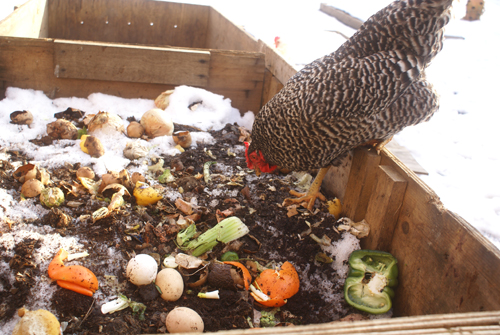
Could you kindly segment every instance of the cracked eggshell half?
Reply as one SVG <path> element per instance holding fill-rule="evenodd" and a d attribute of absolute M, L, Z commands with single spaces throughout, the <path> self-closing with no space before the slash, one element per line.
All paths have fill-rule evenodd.
<path fill-rule="evenodd" d="M 152 256 L 145 254 L 139 254 L 130 260 L 127 266 L 126 270 L 126 274 L 129 281 L 138 286 L 147 285 L 152 283 L 155 279 L 157 275 L 158 265 L 156 261 Z"/>
<path fill-rule="evenodd" d="M 177 270 L 170 268 L 165 268 L 159 272 L 156 278 L 155 284 L 160 288 L 161 292 L 161 296 L 163 300 L 170 301 L 177 301 L 182 295 L 184 288 L 184 283 L 183 279 L 181 275 Z"/>

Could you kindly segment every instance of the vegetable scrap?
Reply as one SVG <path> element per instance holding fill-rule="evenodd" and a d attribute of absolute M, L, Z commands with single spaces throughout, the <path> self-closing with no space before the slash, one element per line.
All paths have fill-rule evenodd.
<path fill-rule="evenodd" d="M 398 283 L 398 270 L 396 258 L 389 253 L 381 251 L 367 250 L 358 250 L 353 252 L 349 258 L 349 273 L 344 285 L 344 292 L 346 301 L 352 306 L 360 310 L 373 314 L 382 314 L 388 312 L 392 306 L 392 299 L 395 295 L 394 290 Z"/>
<path fill-rule="evenodd" d="M 251 295 L 255 298 L 258 303 L 268 307 L 280 307 L 286 304 L 288 298 L 290 298 L 299 291 L 300 283 L 299 277 L 293 265 L 289 262 L 285 262 L 279 271 L 270 269 L 264 270 L 256 279 L 252 285 L 250 285 L 251 291 Z"/>
<path fill-rule="evenodd" d="M 91 296 L 99 287 L 98 281 L 95 275 L 88 269 L 80 265 L 66 266 L 64 265 L 63 261 L 68 258 L 69 254 L 63 249 L 60 250 L 49 265 L 48 270 L 49 277 L 54 280 L 56 280 L 58 285 L 66 289 L 68 289 L 84 295 Z"/>
<path fill-rule="evenodd" d="M 244 166 L 244 148 L 239 139 L 248 140 L 249 133 L 242 127 L 229 124 L 219 130 L 206 132 L 201 142 L 199 131 L 190 126 L 174 124 L 176 131 L 166 141 L 178 144 L 185 152 L 180 154 L 175 148 L 168 154 L 156 155 L 161 136 L 151 140 L 140 123 L 121 116 L 122 123 L 106 126 L 78 129 L 81 140 L 71 140 L 82 161 L 48 169 L 46 164 L 24 164 L 31 160 L 21 155 L 12 171 L 17 171 L 9 187 L 14 189 L 31 180 L 39 187 L 39 195 L 23 200 L 45 211 L 29 225 L 39 232 L 45 230 L 60 238 L 77 237 L 84 245 L 72 245 L 71 249 L 92 248 L 89 262 L 99 283 L 94 292 L 83 292 L 97 302 L 95 307 L 84 305 L 79 311 L 69 303 L 85 286 L 55 291 L 51 306 L 68 326 L 71 333 L 76 333 L 79 325 L 94 332 L 111 332 L 122 323 L 121 333 L 164 332 L 168 330 L 165 320 L 169 311 L 181 305 L 196 311 L 204 324 L 203 329 L 213 331 L 259 325 L 256 315 L 264 315 L 260 327 L 327 322 L 354 310 L 345 303 L 342 290 L 344 279 L 338 266 L 344 256 L 359 247 L 359 241 L 349 233 L 340 234 L 336 227 L 340 223 L 330 211 L 330 203 L 317 201 L 313 212 L 294 204 L 286 208 L 279 204 L 292 188 L 307 184 L 309 177 L 292 175 L 285 172 L 258 177 Z M 132 129 L 136 128 L 138 137 L 114 144 L 120 157 L 128 163 L 127 168 L 99 170 L 99 164 L 115 152 L 109 148 L 110 135 L 124 137 L 120 125 L 130 120 L 127 136 L 132 138 Z M 96 159 L 83 153 L 80 146 L 91 136 L 98 137 L 107 152 Z M 18 258 L 8 258 L 17 280 L 31 284 L 38 275 L 15 266 Z M 9 219 L 5 228 L 15 230 L 23 224 Z M 68 275 L 59 274 L 54 278 L 63 288 Z M 189 133 L 192 144 L 184 148 L 181 141 Z M 58 239 L 50 254 L 56 253 L 63 245 Z M 290 282 L 291 291 L 283 293 L 281 284 Z M 64 266 L 62 257 L 58 260 L 60 267 L 69 268 L 76 266 Z M 31 258 L 25 258 L 18 264 L 30 264 Z M 320 308 L 326 304 L 332 307 L 326 311 Z"/>

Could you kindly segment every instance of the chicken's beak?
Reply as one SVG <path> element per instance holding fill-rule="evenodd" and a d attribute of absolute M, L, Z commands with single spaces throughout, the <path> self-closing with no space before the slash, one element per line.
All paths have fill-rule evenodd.
<path fill-rule="evenodd" d="M 258 167 L 256 164 L 254 168 L 255 170 L 256 176 L 260 176 L 261 175 L 261 171 L 259 167 Z"/>

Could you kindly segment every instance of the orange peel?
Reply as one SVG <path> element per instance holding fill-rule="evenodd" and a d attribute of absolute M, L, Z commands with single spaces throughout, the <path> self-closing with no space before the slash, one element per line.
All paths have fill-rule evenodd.
<path fill-rule="evenodd" d="M 98 281 L 95 275 L 89 269 L 79 265 L 65 266 L 63 262 L 68 256 L 68 252 L 61 248 L 49 265 L 48 272 L 50 278 L 57 281 L 57 284 L 61 287 L 71 290 L 84 295 L 91 296 L 98 288 Z"/>
<path fill-rule="evenodd" d="M 259 304 L 269 307 L 280 307 L 287 303 L 287 299 L 298 293 L 300 286 L 300 282 L 298 274 L 296 271 L 294 266 L 289 262 L 285 262 L 279 271 L 270 269 L 264 271 L 258 276 L 254 282 L 254 287 L 258 288 L 261 292 L 269 297 L 269 299 L 265 300 L 252 292 L 251 294 Z"/>
<path fill-rule="evenodd" d="M 248 291 L 252 280 L 251 274 L 245 266 L 239 262 L 231 261 L 224 261 L 223 263 L 225 264 L 232 265 L 241 269 L 243 275 L 244 285 L 246 290 Z"/>

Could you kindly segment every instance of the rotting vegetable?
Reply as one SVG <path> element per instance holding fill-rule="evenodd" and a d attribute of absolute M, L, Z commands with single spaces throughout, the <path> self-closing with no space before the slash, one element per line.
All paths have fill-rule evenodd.
<path fill-rule="evenodd" d="M 135 186 L 133 193 L 136 199 L 138 205 L 145 206 L 153 204 L 157 202 L 164 197 L 155 189 L 149 186 L 148 184 L 138 181 Z"/>
<path fill-rule="evenodd" d="M 49 277 L 54 280 L 57 280 L 57 284 L 61 287 L 71 290 L 84 295 L 91 296 L 98 288 L 98 281 L 93 272 L 81 265 L 65 266 L 63 262 L 69 256 L 68 252 L 61 248 L 49 265 L 48 270 Z"/>
<path fill-rule="evenodd" d="M 199 236 L 199 237 L 186 243 L 186 242 L 179 246 L 186 251 L 190 251 L 193 256 L 199 256 L 212 249 L 220 242 L 227 243 L 237 239 L 247 234 L 249 231 L 248 227 L 237 217 L 232 216 L 225 219 L 220 222 L 215 226 Z M 184 238 L 180 239 L 177 237 L 177 241 L 186 239 Z M 196 229 L 187 227 L 187 229 Z M 182 230 L 179 234 L 183 234 Z"/>
<path fill-rule="evenodd" d="M 383 314 L 390 310 L 392 303 L 391 299 L 395 296 L 393 288 L 397 286 L 398 267 L 396 258 L 389 253 L 381 251 L 367 250 L 357 250 L 352 253 L 349 258 L 349 273 L 344 285 L 344 290 L 345 300 L 352 306 L 360 310 L 373 314 Z"/>
<path fill-rule="evenodd" d="M 101 306 L 101 311 L 104 315 L 108 313 L 111 314 L 118 311 L 122 310 L 128 307 L 131 307 L 133 315 L 138 315 L 139 320 L 143 320 L 145 319 L 144 315 L 146 308 L 144 304 L 132 301 L 133 300 L 129 299 L 124 295 L 120 294 L 117 299 L 106 303 Z"/>
<path fill-rule="evenodd" d="M 48 311 L 47 310 L 39 309 L 35 311 L 30 311 L 24 308 L 18 309 L 18 314 L 21 318 L 15 326 L 12 335 L 38 334 L 55 335 L 61 335 L 60 324 L 55 315 Z"/>

